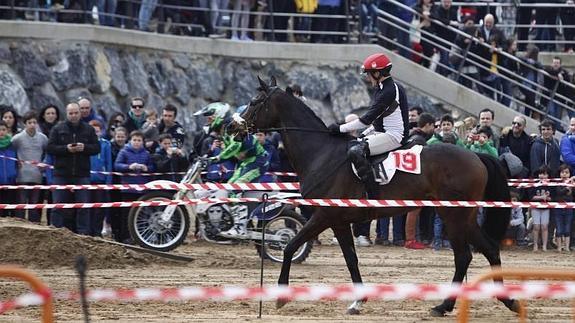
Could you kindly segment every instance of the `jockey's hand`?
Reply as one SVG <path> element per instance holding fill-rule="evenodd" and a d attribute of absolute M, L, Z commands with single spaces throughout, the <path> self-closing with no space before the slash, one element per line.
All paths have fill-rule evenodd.
<path fill-rule="evenodd" d="M 333 123 L 328 126 L 329 133 L 333 135 L 337 135 L 341 134 L 340 127 L 340 125 L 336 123 Z"/>

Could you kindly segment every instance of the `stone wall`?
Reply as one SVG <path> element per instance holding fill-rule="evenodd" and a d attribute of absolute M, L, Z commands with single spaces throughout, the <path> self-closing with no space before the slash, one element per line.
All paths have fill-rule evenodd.
<path fill-rule="evenodd" d="M 92 98 L 94 108 L 103 110 L 108 116 L 115 111 L 126 111 L 131 97 L 136 96 L 144 97 L 148 108 L 159 109 L 168 102 L 180 108 L 179 121 L 189 130 L 196 130 L 198 121 L 191 116 L 193 112 L 212 101 L 224 101 L 236 106 L 246 104 L 255 93 L 257 84 L 256 76 L 267 77 L 274 74 L 282 86 L 298 83 L 302 87 L 311 107 L 327 123 L 342 119 L 349 112 L 358 112 L 370 103 L 368 88 L 357 72 L 357 66 L 341 64 L 314 65 L 285 60 L 237 59 L 212 56 L 196 56 L 179 52 L 161 51 L 132 47 L 110 46 L 99 43 L 41 40 L 36 41 L 0 40 L 0 104 L 13 105 L 20 114 L 31 109 L 40 109 L 47 104 L 55 104 L 63 110 L 65 104 L 81 96 Z M 429 98 L 409 90 L 411 105 L 421 105 L 434 112 L 434 107 Z"/>

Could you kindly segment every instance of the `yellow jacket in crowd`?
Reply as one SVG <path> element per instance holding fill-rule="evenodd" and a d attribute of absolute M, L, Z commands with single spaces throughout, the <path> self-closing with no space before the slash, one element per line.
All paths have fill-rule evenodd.
<path fill-rule="evenodd" d="M 318 0 L 295 0 L 296 8 L 298 13 L 314 13 L 316 10 L 318 6 Z"/>

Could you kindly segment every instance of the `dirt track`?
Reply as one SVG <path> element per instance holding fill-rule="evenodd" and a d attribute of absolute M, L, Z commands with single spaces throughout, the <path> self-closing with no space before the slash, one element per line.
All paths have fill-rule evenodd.
<path fill-rule="evenodd" d="M 91 258 L 93 269 L 88 272 L 88 288 L 182 287 L 187 286 L 247 285 L 256 286 L 259 282 L 259 259 L 253 245 L 221 246 L 199 242 L 194 242 L 178 248 L 177 253 L 195 257 L 195 261 L 186 265 L 167 263 L 154 257 L 134 256 L 130 251 L 120 258 L 110 257 Z M 227 303 L 205 302 L 167 303 L 119 303 L 107 302 L 89 304 L 92 321 L 137 322 L 257 321 L 258 304 L 255 300 Z M 453 274 L 452 251 L 433 252 L 429 250 L 413 251 L 402 248 L 373 246 L 359 249 L 360 268 L 365 282 L 372 283 L 417 282 L 448 282 Z M 264 322 L 283 322 L 287 321 L 310 322 L 321 321 L 328 322 L 357 320 L 375 322 L 413 322 L 426 321 L 449 322 L 454 320 L 456 312 L 446 318 L 429 318 L 428 311 L 436 302 L 412 301 L 393 302 L 373 301 L 366 304 L 360 317 L 351 317 L 344 315 L 347 304 L 342 302 L 291 303 L 280 310 L 276 310 L 273 303 L 264 303 Z M 291 282 L 295 284 L 318 283 L 349 283 L 349 275 L 338 247 L 329 245 L 330 234 L 321 237 L 325 245 L 314 248 L 309 259 L 304 264 L 292 266 Z M 74 290 L 77 286 L 76 274 L 70 266 L 63 267 L 53 266 L 40 254 L 36 254 L 27 248 L 28 257 L 18 257 L 15 261 L 27 266 L 56 291 Z M 575 254 L 537 253 L 521 250 L 503 251 L 502 258 L 504 265 L 516 267 L 545 267 L 573 269 Z M 569 301 L 530 301 L 528 307 L 531 319 L 542 322 L 570 320 L 571 309 Z M 472 321 L 497 322 L 515 320 L 515 316 L 496 301 L 490 300 L 472 304 Z M 62 322 L 83 320 L 79 305 L 71 302 L 58 302 L 55 309 L 57 320 Z M 0 317 L 0 322 L 38 322 L 39 308 L 16 309 Z M 0 281 L 0 295 L 3 300 L 18 295 L 27 291 L 23 284 L 9 281 Z M 475 254 L 468 277 L 472 278 L 487 270 L 487 262 L 481 255 Z M 265 283 L 275 284 L 280 268 L 278 264 L 266 263 Z M 84 237 L 83 243 L 94 244 L 89 250 L 97 255 L 101 244 Z M 19 236 L 9 237 L 0 234 L 1 238 L 19 241 Z M 0 221 L 0 233 L 9 229 Z M 0 243 L 0 247 L 6 253 L 6 240 Z M 57 248 L 58 241 L 52 241 L 55 245 L 44 247 Z M 26 225 L 32 231 L 37 229 Z M 67 261 L 60 259 L 60 264 Z M 47 230 L 53 232 L 62 230 Z"/>

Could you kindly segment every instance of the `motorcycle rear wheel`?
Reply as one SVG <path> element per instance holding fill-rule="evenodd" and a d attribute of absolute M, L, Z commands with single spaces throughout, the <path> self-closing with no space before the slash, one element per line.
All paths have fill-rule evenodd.
<path fill-rule="evenodd" d="M 285 236 L 285 241 L 280 242 L 270 241 L 265 241 L 264 246 L 264 258 L 279 263 L 283 262 L 283 251 L 289 242 L 303 227 L 306 221 L 303 216 L 291 209 L 285 210 L 280 215 L 266 222 L 266 233 Z M 312 249 L 313 245 L 312 241 L 307 241 L 295 252 L 292 258 L 292 263 L 302 263 L 309 255 Z M 256 249 L 260 257 L 262 257 L 261 241 L 256 241 Z M 262 223 L 258 223 L 258 228 L 260 231 L 262 227 Z"/>
<path fill-rule="evenodd" d="M 162 225 L 158 222 L 164 210 L 168 206 L 157 206 L 153 207 L 134 207 L 130 209 L 128 221 L 129 232 L 134 242 L 142 247 L 159 251 L 169 251 L 174 249 L 181 245 L 187 236 L 190 226 L 190 219 L 186 208 L 182 206 L 177 206 L 170 220 L 172 225 L 168 227 Z M 173 193 L 165 192 L 151 192 L 141 197 L 139 201 L 171 201 L 173 197 Z"/>

